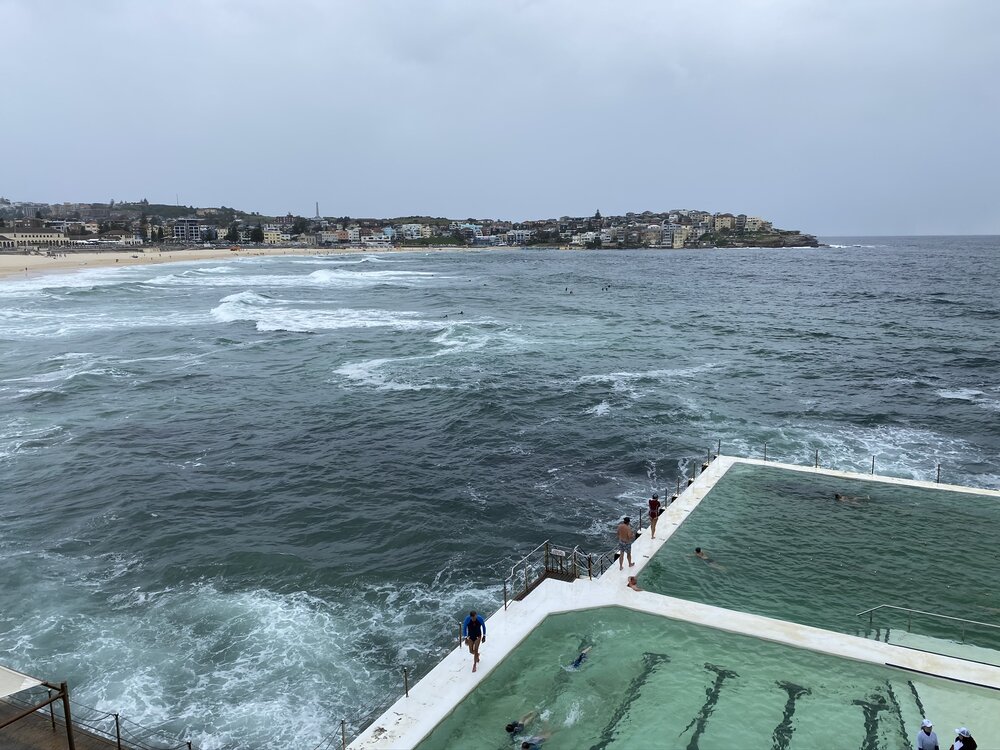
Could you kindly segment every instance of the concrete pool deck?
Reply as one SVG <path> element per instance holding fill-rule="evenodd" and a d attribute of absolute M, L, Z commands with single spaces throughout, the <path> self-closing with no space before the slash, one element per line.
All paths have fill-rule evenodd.
<path fill-rule="evenodd" d="M 655 541 L 644 530 L 633 546 L 634 567 L 621 570 L 614 566 L 597 579 L 581 579 L 568 583 L 547 578 L 525 598 L 511 603 L 487 619 L 487 639 L 481 650 L 481 661 L 477 673 L 471 673 L 472 657 L 464 647 L 455 648 L 421 680 L 371 724 L 348 746 L 354 750 L 383 750 L 415 747 L 549 615 L 605 607 L 620 607 L 860 662 L 892 667 L 1000 691 L 1000 667 L 965 660 L 858 637 L 644 591 L 636 592 L 626 587 L 627 577 L 641 570 L 732 466 L 741 463 L 853 479 L 991 496 L 1000 499 L 1000 492 L 927 482 L 720 456 L 682 492 L 660 517 Z"/>

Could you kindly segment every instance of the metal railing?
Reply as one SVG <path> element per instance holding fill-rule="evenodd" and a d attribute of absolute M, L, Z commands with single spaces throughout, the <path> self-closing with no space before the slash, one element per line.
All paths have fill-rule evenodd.
<path fill-rule="evenodd" d="M 887 604 L 881 604 L 858 613 L 855 617 L 869 616 L 869 628 L 874 627 L 874 613 L 880 610 L 893 610 L 907 613 L 907 632 L 912 632 L 912 621 L 913 615 L 925 616 L 954 623 L 959 623 L 961 643 L 965 643 L 966 626 L 984 627 L 1000 631 L 1000 625 L 982 622 L 969 619 Z"/>
<path fill-rule="evenodd" d="M 766 462 L 770 460 L 773 461 L 782 462 L 774 458 L 773 453 L 770 459 L 768 456 L 768 446 L 767 442 L 763 442 L 762 453 L 762 460 Z M 940 484 L 941 482 L 941 476 L 942 464 L 937 463 L 935 467 L 935 477 L 934 482 Z M 813 464 L 813 468 L 820 468 L 820 460 L 819 449 L 814 449 Z M 876 455 L 871 455 L 869 474 L 874 476 L 876 472 Z M 786 463 L 797 464 L 801 465 L 799 460 L 783 461 Z M 861 473 L 856 469 L 849 469 L 843 471 L 851 471 L 855 473 Z M 744 456 L 747 458 L 752 458 L 755 456 Z M 720 453 L 721 451 L 721 441 L 720 443 Z M 881 475 L 885 477 L 890 475 Z"/>
<path fill-rule="evenodd" d="M 103 711 L 71 700 L 72 716 L 70 720 L 73 728 L 113 743 L 118 750 L 195 750 L 190 740 L 183 740 L 162 730 L 163 723 L 156 727 L 146 727 L 122 717 L 120 713 Z M 52 691 L 38 687 L 3 698 L 8 704 L 25 709 L 51 697 Z M 52 704 L 38 709 L 34 712 L 41 716 L 47 716 L 53 727 L 66 725 L 66 718 Z"/>

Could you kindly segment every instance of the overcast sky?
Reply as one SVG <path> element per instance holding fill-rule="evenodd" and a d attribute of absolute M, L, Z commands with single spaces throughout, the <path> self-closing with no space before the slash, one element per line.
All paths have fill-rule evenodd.
<path fill-rule="evenodd" d="M 359 0 L 0 0 L 0 194 L 15 200 L 59 201 L 138 200 L 312 215 L 317 200 L 324 215 L 389 216 L 420 214 L 521 219 L 686 207 L 762 216 L 782 226 L 819 234 L 1000 233 L 1000 2 L 992 0 Z"/>

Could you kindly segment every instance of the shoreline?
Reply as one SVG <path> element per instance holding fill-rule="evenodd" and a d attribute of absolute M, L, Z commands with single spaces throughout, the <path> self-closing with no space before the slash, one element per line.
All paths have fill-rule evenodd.
<path fill-rule="evenodd" d="M 241 248 L 238 252 L 225 248 L 158 249 L 145 251 L 141 248 L 103 251 L 68 251 L 55 257 L 31 254 L 0 254 L 0 282 L 5 280 L 30 278 L 37 275 L 58 272 L 71 272 L 95 268 L 114 268 L 196 261 L 221 260 L 256 257 L 343 254 L 374 254 L 404 252 L 435 252 L 463 250 L 467 248 L 445 246 L 425 247 L 375 248 L 353 247 L 346 248 L 273 246 L 267 247 Z"/>
<path fill-rule="evenodd" d="M 69 273 L 94 268 L 126 267 L 196 261 L 222 261 L 240 258 L 257 257 L 447 252 L 488 252 L 495 249 L 524 250 L 523 246 L 512 246 L 500 248 L 440 245 L 415 247 L 303 247 L 271 246 L 244 248 L 234 251 L 227 247 L 211 248 L 146 249 L 142 248 L 97 251 L 93 250 L 79 251 L 70 250 L 55 256 L 22 253 L 0 254 L 0 282 L 16 278 L 30 278 L 36 275 L 63 272 Z M 560 246 L 539 246 L 539 249 L 588 252 L 588 248 Z M 751 248 L 711 247 L 703 250 L 752 249 Z M 672 248 L 642 248 L 659 251 L 683 250 Z M 812 246 L 794 246 L 805 250 Z M 817 247 L 829 247 L 823 243 Z"/>

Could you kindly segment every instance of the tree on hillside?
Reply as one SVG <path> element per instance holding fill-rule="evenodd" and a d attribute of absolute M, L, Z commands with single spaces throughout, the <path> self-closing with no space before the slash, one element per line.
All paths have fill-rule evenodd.
<path fill-rule="evenodd" d="M 229 242 L 236 243 L 240 242 L 240 234 L 238 226 L 235 222 L 231 224 L 227 233 L 225 236 L 225 240 Z"/>
<path fill-rule="evenodd" d="M 252 242 L 257 243 L 262 243 L 264 240 L 264 232 L 260 223 L 258 223 L 251 231 L 250 238 Z"/>
<path fill-rule="evenodd" d="M 309 220 L 302 217 L 297 217 L 292 225 L 291 234 L 302 234 L 308 231 L 310 224 Z"/>

